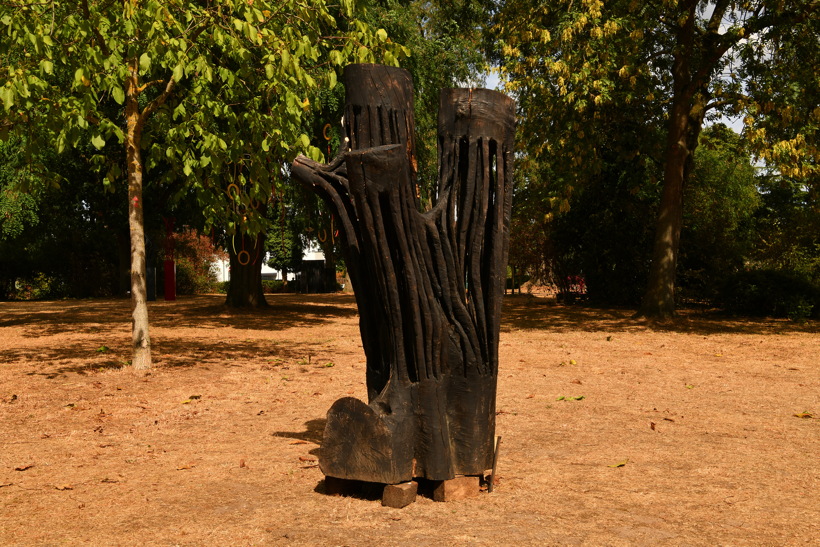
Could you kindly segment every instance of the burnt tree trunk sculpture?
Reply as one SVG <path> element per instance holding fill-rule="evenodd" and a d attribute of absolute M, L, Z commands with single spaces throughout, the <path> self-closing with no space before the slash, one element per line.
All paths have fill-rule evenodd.
<path fill-rule="evenodd" d="M 433 209 L 421 213 L 417 196 L 412 84 L 408 71 L 377 65 L 353 65 L 346 69 L 344 79 L 347 91 L 344 125 L 349 147 L 327 166 L 300 156 L 293 165 L 293 175 L 324 198 L 336 213 L 343 230 L 343 245 L 360 315 L 360 329 L 367 361 L 368 405 L 352 397 L 341 398 L 330 408 L 319 460 L 322 471 L 329 477 L 393 484 L 417 478 L 447 480 L 458 474 L 478 476 L 493 465 L 499 326 L 507 263 L 512 185 L 514 102 L 502 93 L 481 89 L 442 90 L 439 117 L 439 184 Z"/>

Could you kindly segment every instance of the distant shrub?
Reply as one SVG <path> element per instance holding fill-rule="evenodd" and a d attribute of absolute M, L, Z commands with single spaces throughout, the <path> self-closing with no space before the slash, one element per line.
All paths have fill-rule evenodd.
<path fill-rule="evenodd" d="M 719 292 L 716 303 L 725 310 L 734 313 L 750 315 L 768 315 L 776 317 L 786 317 L 792 320 L 799 321 L 810 317 L 815 318 L 820 317 L 820 288 L 813 284 L 808 280 L 792 273 L 775 270 L 750 270 L 736 273 L 728 278 Z"/>
<path fill-rule="evenodd" d="M 263 292 L 268 294 L 273 293 L 277 293 L 294 292 L 294 284 L 292 283 L 287 284 L 280 280 L 262 280 Z"/>
<path fill-rule="evenodd" d="M 176 266 L 176 290 L 178 294 L 200 294 L 212 292 L 217 290 L 217 281 L 216 274 L 213 270 L 212 265 L 216 259 L 223 258 L 227 255 L 215 247 L 208 236 L 201 235 L 196 231 L 186 227 L 183 231 L 174 234 L 174 255 Z"/>
<path fill-rule="evenodd" d="M 30 278 L 17 279 L 11 292 L 11 300 L 46 300 L 63 298 L 69 296 L 69 289 L 66 284 L 64 279 L 42 273 L 39 273 Z"/>

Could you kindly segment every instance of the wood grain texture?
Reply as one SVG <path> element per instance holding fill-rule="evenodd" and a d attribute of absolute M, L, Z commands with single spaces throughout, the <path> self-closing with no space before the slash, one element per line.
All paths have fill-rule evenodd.
<path fill-rule="evenodd" d="M 499 92 L 476 89 L 443 90 L 439 116 L 439 186 L 432 209 L 423 213 L 417 198 L 412 88 L 409 72 L 379 65 L 351 65 L 344 74 L 347 93 L 344 126 L 350 147 L 325 166 L 301 156 L 293 163 L 293 176 L 322 196 L 339 217 L 344 236 L 343 244 L 360 314 L 360 330 L 367 361 L 368 404 L 342 398 L 330 409 L 319 463 L 326 476 L 393 484 L 419 477 L 435 480 L 451 479 L 457 474 L 480 474 L 492 466 L 500 316 L 507 262 L 512 184 L 514 102 Z"/>

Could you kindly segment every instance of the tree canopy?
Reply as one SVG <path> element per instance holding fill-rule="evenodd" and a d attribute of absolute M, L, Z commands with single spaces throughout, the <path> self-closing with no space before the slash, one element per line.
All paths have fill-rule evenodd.
<path fill-rule="evenodd" d="M 664 142 L 640 131 L 632 142 L 619 142 L 615 149 L 624 157 L 638 157 L 641 163 L 653 162 L 662 167 L 663 190 L 659 206 L 651 272 L 642 307 L 643 314 L 662 318 L 674 312 L 674 286 L 682 219 L 684 188 L 692 171 L 694 155 L 705 120 L 724 114 L 744 117 L 747 128 L 744 135 L 755 147 L 757 154 L 786 175 L 817 184 L 817 101 L 820 22 L 812 15 L 817 3 L 808 0 L 748 2 L 677 0 L 603 2 L 599 0 L 544 2 L 533 0 L 511 0 L 498 6 L 493 32 L 498 44 L 494 52 L 510 90 L 519 100 L 522 117 L 520 137 L 526 151 L 563 191 L 564 209 L 574 188 L 587 182 L 602 170 L 607 144 L 617 141 L 622 128 L 664 128 Z"/>
<path fill-rule="evenodd" d="M 5 38 L 0 44 L 0 54 L 7 69 L 0 91 L 3 108 L 0 130 L 25 136 L 24 143 L 31 149 L 56 148 L 57 152 L 89 142 L 99 151 L 114 143 L 125 147 L 125 166 L 100 154 L 95 159 L 111 185 L 127 181 L 131 243 L 134 367 L 150 367 L 150 343 L 145 296 L 145 250 L 143 220 L 143 172 L 148 173 L 155 182 L 171 186 L 177 195 L 194 192 L 207 219 L 225 224 L 230 233 L 257 233 L 263 228 L 264 216 L 244 213 L 256 202 L 267 202 L 280 164 L 302 150 L 317 158 L 319 154 L 302 131 L 301 120 L 311 107 L 311 98 L 319 88 L 336 86 L 337 70 L 350 61 L 380 61 L 392 64 L 407 51 L 389 41 L 386 32 L 353 20 L 353 0 L 286 0 L 246 2 L 141 1 L 63 3 L 56 0 L 1 8 L 0 21 Z M 243 191 L 226 192 L 225 172 L 236 174 L 229 181 Z M 338 19 L 349 18 L 342 31 Z"/>

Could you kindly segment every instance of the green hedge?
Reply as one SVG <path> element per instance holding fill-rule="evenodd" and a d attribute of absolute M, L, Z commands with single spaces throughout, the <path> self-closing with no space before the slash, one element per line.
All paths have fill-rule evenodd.
<path fill-rule="evenodd" d="M 725 310 L 729 312 L 748 315 L 762 315 L 787 318 L 798 321 L 808 318 L 820 318 L 820 287 L 813 284 L 807 279 L 793 273 L 774 270 L 763 269 L 738 272 L 727 279 L 719 292 L 716 303 Z"/>

